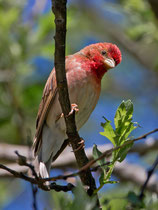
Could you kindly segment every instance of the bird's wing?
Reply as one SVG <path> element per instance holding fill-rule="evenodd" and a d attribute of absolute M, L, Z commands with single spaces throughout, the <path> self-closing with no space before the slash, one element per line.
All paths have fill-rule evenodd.
<path fill-rule="evenodd" d="M 49 76 L 44 89 L 42 98 L 41 102 L 39 106 L 38 115 L 37 113 L 36 127 L 36 131 L 33 146 L 35 156 L 38 152 L 40 148 L 41 144 L 41 137 L 43 126 L 45 122 L 47 115 L 54 100 L 57 93 L 57 87 L 55 75 L 55 69 L 53 69 Z"/>

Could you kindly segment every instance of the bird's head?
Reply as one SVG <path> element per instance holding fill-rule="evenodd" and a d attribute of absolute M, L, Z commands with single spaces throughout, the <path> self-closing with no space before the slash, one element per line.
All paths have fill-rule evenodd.
<path fill-rule="evenodd" d="M 82 53 L 89 59 L 92 71 L 96 74 L 98 78 L 102 78 L 102 77 L 106 71 L 107 72 L 110 69 L 115 67 L 116 66 L 121 62 L 122 58 L 121 53 L 119 49 L 116 45 L 109 43 L 96 43 L 98 44 L 93 44 L 86 47 L 82 50 Z"/>

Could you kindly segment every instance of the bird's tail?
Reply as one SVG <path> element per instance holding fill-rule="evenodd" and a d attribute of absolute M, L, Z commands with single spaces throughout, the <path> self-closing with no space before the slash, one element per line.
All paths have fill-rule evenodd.
<path fill-rule="evenodd" d="M 41 178 L 49 178 L 50 171 L 51 167 L 51 163 L 57 159 L 60 154 L 61 154 L 68 144 L 68 143 L 69 142 L 67 138 L 63 143 L 61 147 L 55 155 L 53 157 L 53 152 L 51 155 L 49 159 L 45 162 L 44 162 L 42 158 L 42 154 L 41 150 L 38 156 L 36 156 L 34 163 L 35 169 L 39 176 L 41 176 Z"/>
<path fill-rule="evenodd" d="M 49 178 L 50 171 L 51 167 L 52 159 L 52 155 L 46 163 L 45 163 L 41 161 L 39 161 L 39 174 L 41 177 L 42 178 Z"/>
<path fill-rule="evenodd" d="M 45 163 L 39 160 L 39 157 L 36 157 L 34 161 L 32 162 L 32 166 L 33 165 L 36 172 L 39 177 L 44 178 L 49 178 L 50 171 L 51 167 L 52 157 L 50 157 L 50 159 Z M 33 176 L 31 169 L 28 170 L 28 174 L 30 177 L 34 177 Z M 46 185 L 49 185 L 49 182 L 45 182 Z"/>

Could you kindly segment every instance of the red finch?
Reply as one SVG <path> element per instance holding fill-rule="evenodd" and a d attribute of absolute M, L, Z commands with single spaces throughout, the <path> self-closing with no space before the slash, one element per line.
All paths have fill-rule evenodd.
<path fill-rule="evenodd" d="M 76 114 L 76 124 L 78 130 L 83 126 L 88 119 L 95 107 L 98 101 L 101 89 L 101 80 L 103 76 L 109 69 L 113 68 L 121 62 L 121 53 L 117 46 L 113 44 L 109 43 L 96 43 L 98 44 L 93 44 L 86 47 L 74 54 L 66 57 L 66 75 L 68 84 L 70 99 L 72 106 L 76 104 L 79 111 Z M 43 92 L 43 96 L 39 108 L 36 125 L 36 132 L 34 142 L 34 151 L 36 158 L 38 162 L 39 173 L 41 177 L 49 177 L 49 173 L 52 160 L 53 161 L 57 158 L 66 146 L 68 144 L 65 140 L 67 137 L 66 132 L 66 128 L 64 119 L 62 115 L 61 107 L 58 100 L 57 84 L 56 82 L 55 69 L 53 69 L 47 81 Z"/>

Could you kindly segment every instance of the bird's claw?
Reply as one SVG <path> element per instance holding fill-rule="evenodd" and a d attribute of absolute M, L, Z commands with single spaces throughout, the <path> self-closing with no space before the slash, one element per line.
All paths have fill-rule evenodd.
<path fill-rule="evenodd" d="M 71 104 L 71 110 L 67 116 L 66 114 L 66 117 L 71 116 L 69 115 L 73 114 L 74 111 L 77 112 L 79 111 L 78 107 L 79 106 L 75 104 Z M 64 115 L 62 112 L 57 118 L 55 122 L 57 122 L 60 118 L 64 117 Z"/>
<path fill-rule="evenodd" d="M 77 104 L 71 104 L 71 110 L 67 116 L 66 114 L 66 117 L 71 116 L 69 115 L 73 114 L 74 111 L 77 112 L 79 111 L 78 106 Z"/>
<path fill-rule="evenodd" d="M 80 144 L 79 147 L 72 151 L 75 152 L 76 152 L 80 150 L 85 148 L 84 140 L 82 138 L 81 141 L 77 144 Z"/>

